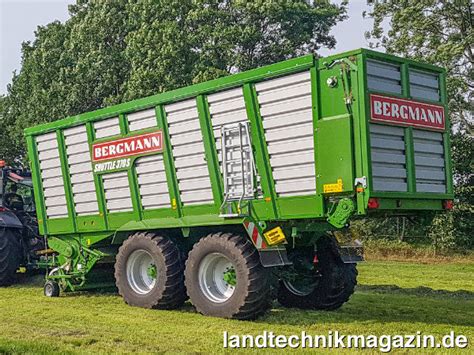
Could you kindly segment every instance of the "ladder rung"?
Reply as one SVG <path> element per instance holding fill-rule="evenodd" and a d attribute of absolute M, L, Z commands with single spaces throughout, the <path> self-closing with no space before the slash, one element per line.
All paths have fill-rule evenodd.
<path fill-rule="evenodd" d="M 228 159 L 230 160 L 226 160 L 226 162 L 227 164 L 232 163 L 239 162 L 240 164 L 241 160 L 242 159 Z M 250 161 L 250 159 L 244 159 L 244 164 L 247 163 L 251 162 Z"/>

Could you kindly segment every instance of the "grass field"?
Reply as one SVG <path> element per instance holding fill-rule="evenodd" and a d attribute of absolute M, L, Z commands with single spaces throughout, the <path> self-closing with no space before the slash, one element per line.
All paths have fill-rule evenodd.
<path fill-rule="evenodd" d="M 413 334 L 418 331 L 439 336 L 446 334 L 452 330 L 468 337 L 471 343 L 474 335 L 474 264 L 422 264 L 374 261 L 359 265 L 359 287 L 350 301 L 338 311 L 330 312 L 292 310 L 275 307 L 267 316 L 253 322 L 235 321 L 205 317 L 196 313 L 190 304 L 178 311 L 154 311 L 128 307 L 115 294 L 100 294 L 86 293 L 64 296 L 57 299 L 48 299 L 42 296 L 42 288 L 30 280 L 11 288 L 0 289 L 0 353 L 75 353 L 132 352 L 136 353 L 165 352 L 207 353 L 222 351 L 222 334 L 225 329 L 230 334 L 261 334 L 264 330 L 280 334 L 300 334 L 302 330 L 313 335 L 324 334 L 336 330 L 344 334 Z M 472 353 L 472 344 L 467 349 L 454 351 L 461 353 Z"/>

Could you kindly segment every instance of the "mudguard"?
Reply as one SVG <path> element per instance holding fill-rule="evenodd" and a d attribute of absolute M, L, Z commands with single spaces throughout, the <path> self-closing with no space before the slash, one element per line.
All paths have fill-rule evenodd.
<path fill-rule="evenodd" d="M 0 212 L 0 228 L 8 228 L 23 229 L 23 225 L 19 219 L 13 212 L 9 211 L 4 211 L 6 212 Z"/>
<path fill-rule="evenodd" d="M 337 231 L 333 233 L 335 240 L 335 246 L 340 258 L 343 263 L 356 263 L 364 261 L 364 250 L 363 245 L 360 240 L 354 237 L 350 231 L 347 230 L 343 231 Z"/>

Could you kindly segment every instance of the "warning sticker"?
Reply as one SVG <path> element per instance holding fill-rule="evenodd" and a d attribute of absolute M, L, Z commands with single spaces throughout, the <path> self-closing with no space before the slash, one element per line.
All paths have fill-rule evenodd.
<path fill-rule="evenodd" d="M 323 192 L 326 193 L 335 193 L 342 192 L 343 190 L 343 183 L 342 179 L 338 179 L 336 183 L 330 184 L 324 184 L 323 187 Z"/>
<path fill-rule="evenodd" d="M 286 241 L 286 238 L 281 228 L 282 227 L 276 227 L 264 233 L 264 236 L 266 240 L 269 245 L 273 245 L 282 243 Z"/>

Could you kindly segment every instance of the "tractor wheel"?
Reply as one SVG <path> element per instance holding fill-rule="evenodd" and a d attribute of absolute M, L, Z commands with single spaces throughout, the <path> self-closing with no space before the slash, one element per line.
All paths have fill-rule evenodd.
<path fill-rule="evenodd" d="M 133 235 L 126 240 L 120 248 L 116 258 L 115 273 L 116 284 L 119 293 L 128 305 L 146 308 L 167 309 L 174 309 L 179 307 L 187 300 L 184 284 L 184 261 L 178 247 L 170 239 L 156 235 L 153 233 L 141 232 Z"/>
<path fill-rule="evenodd" d="M 218 233 L 209 235 L 196 243 L 188 256 L 185 272 L 185 282 L 188 294 L 197 311 L 205 315 L 228 318 L 243 319 L 254 319 L 267 311 L 271 305 L 269 277 L 267 271 L 261 265 L 258 252 L 248 239 L 239 235 Z"/>
<path fill-rule="evenodd" d="M 338 254 L 336 240 L 332 237 L 327 236 L 321 239 L 317 246 L 317 259 L 315 259 L 313 253 L 302 252 L 295 251 L 289 258 L 294 262 L 294 266 L 298 272 L 297 266 L 305 262 L 305 272 L 301 266 L 296 278 L 291 281 L 287 280 L 281 280 L 278 295 L 278 300 L 280 304 L 286 307 L 292 307 L 304 309 L 333 310 L 340 308 L 347 301 L 354 292 L 355 287 L 357 283 L 357 273 L 356 264 L 346 264 L 342 262 Z M 312 268 L 307 266 L 312 263 Z M 317 264 L 313 262 L 317 260 Z"/>
<path fill-rule="evenodd" d="M 47 297 L 56 298 L 54 297 L 59 297 L 60 293 L 60 287 L 58 283 L 54 281 L 50 280 L 46 282 L 44 286 L 44 295 Z"/>
<path fill-rule="evenodd" d="M 21 260 L 19 239 L 15 232 L 11 230 L 3 227 L 0 231 L 0 286 L 8 286 L 14 283 L 16 276 L 16 272 L 20 265 Z"/>

